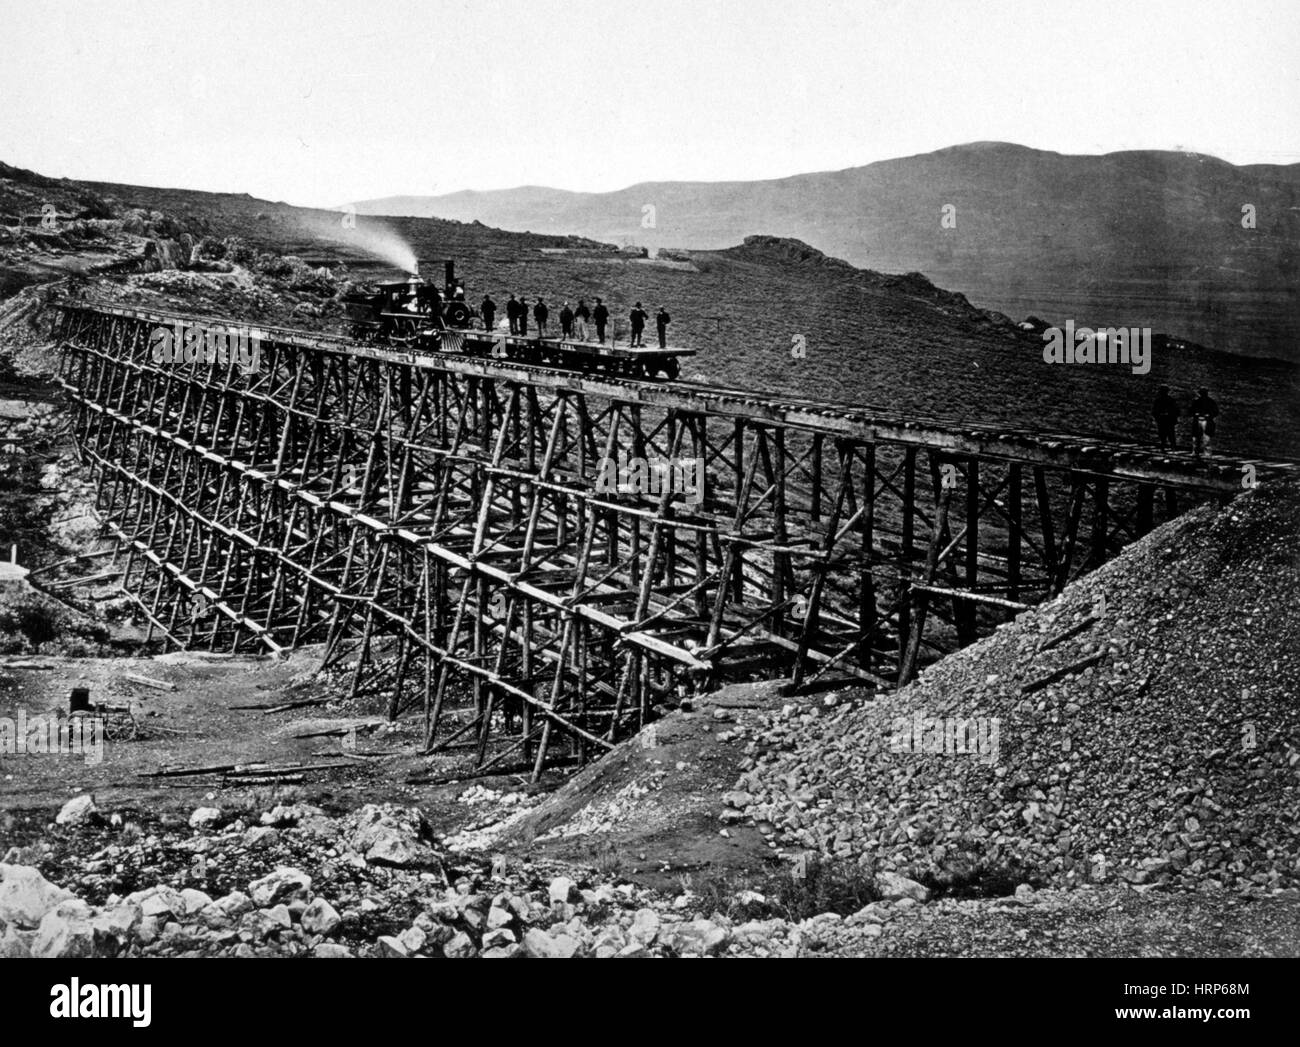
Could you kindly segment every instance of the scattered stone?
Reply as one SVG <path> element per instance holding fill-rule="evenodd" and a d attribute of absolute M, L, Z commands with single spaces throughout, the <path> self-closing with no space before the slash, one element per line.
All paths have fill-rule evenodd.
<path fill-rule="evenodd" d="M 930 894 L 929 890 L 921 884 L 897 873 L 887 871 L 878 873 L 875 878 L 875 885 L 883 899 L 892 901 L 902 899 L 910 899 L 916 902 L 928 901 Z"/>
<path fill-rule="evenodd" d="M 571 958 L 578 954 L 579 942 L 565 934 L 552 935 L 540 929 L 534 928 L 525 932 L 522 945 L 526 956 L 536 958 Z"/>
<path fill-rule="evenodd" d="M 311 884 L 311 877 L 296 869 L 281 866 L 276 868 L 271 874 L 250 884 L 249 889 L 253 903 L 258 907 L 266 908 L 278 902 L 309 895 Z"/>
<path fill-rule="evenodd" d="M 98 814 L 93 795 L 86 794 L 75 798 L 65 803 L 54 820 L 60 825 L 75 826 L 83 824 L 93 819 Z"/>
<path fill-rule="evenodd" d="M 654 910 L 647 908 L 641 908 L 635 915 L 631 926 L 628 931 L 630 937 L 643 945 L 649 945 L 653 943 L 660 933 L 660 918 Z"/>
<path fill-rule="evenodd" d="M 31 947 L 31 955 L 35 958 L 59 958 L 80 959 L 97 955 L 94 928 L 92 924 L 93 913 L 86 903 L 78 899 L 71 899 L 61 903 L 42 918 L 36 937 Z"/>
<path fill-rule="evenodd" d="M 553 879 L 549 886 L 549 898 L 552 903 L 566 903 L 571 901 L 578 900 L 579 896 L 572 880 L 564 876 L 560 876 Z"/>
<path fill-rule="evenodd" d="M 674 925 L 666 931 L 667 944 L 680 955 L 713 956 L 720 954 L 725 949 L 731 938 L 730 931 L 708 919 L 698 919 L 687 923 Z"/>
<path fill-rule="evenodd" d="M 40 924 L 44 916 L 63 902 L 73 898 L 70 892 L 49 882 L 38 870 L 29 866 L 0 864 L 0 923 L 15 925 L 22 928 L 35 928 Z"/>
<path fill-rule="evenodd" d="M 442 946 L 444 956 L 451 958 L 471 958 L 477 955 L 477 950 L 472 940 L 463 932 L 458 932 Z"/>
<path fill-rule="evenodd" d="M 409 954 L 404 944 L 397 937 L 389 936 L 382 936 L 377 939 L 376 945 L 380 956 L 391 958 L 406 958 Z"/>
<path fill-rule="evenodd" d="M 339 914 L 329 902 L 322 898 L 318 897 L 311 901 L 303 911 L 299 921 L 304 931 L 313 935 L 328 936 L 341 924 L 341 918 Z"/>

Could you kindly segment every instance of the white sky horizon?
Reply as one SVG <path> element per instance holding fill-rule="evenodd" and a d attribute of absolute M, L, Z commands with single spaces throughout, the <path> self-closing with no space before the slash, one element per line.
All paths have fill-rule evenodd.
<path fill-rule="evenodd" d="M 51 0 L 0 0 L 7 38 L 0 69 L 0 160 L 55 177 L 234 193 L 322 208 L 368 199 L 542 186 L 579 192 L 610 192 L 651 181 L 749 181 L 844 169 L 981 141 L 999 141 L 1078 156 L 1141 149 L 1202 153 L 1239 165 L 1300 163 L 1300 5 L 1291 0 L 1082 0 L 1069 6 L 1014 0 L 858 0 L 643 0 L 634 6 L 599 0 L 435 0 L 395 13 L 342 1 L 259 3 L 249 0 L 132 0 L 89 6 Z"/>

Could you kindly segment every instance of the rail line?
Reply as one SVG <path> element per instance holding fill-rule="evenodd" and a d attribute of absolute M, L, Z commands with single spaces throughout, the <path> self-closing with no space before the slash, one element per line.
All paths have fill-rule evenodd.
<path fill-rule="evenodd" d="M 1297 472 L 1296 462 L 1219 457 L 1203 460 L 1113 441 L 930 418 L 706 383 L 652 381 L 493 359 L 487 332 L 464 332 L 461 352 L 418 352 L 239 321 L 67 301 L 59 305 L 64 387 L 75 408 L 77 441 L 98 482 L 98 506 L 124 557 L 123 583 L 156 634 L 177 645 L 278 650 L 323 642 L 327 665 L 348 666 L 351 696 L 378 703 L 391 715 L 422 710 L 427 751 L 462 750 L 482 769 L 520 760 L 539 775 L 550 760 L 592 757 L 687 693 L 728 680 L 787 674 L 796 688 L 834 681 L 887 689 L 1060 588 L 1191 503 L 1239 494 L 1247 464 L 1260 482 Z M 226 364 L 158 362 L 150 346 L 155 330 L 178 324 L 257 338 L 261 354 L 254 374 Z M 600 490 L 600 469 L 621 452 L 632 459 L 701 463 L 702 489 Z"/>

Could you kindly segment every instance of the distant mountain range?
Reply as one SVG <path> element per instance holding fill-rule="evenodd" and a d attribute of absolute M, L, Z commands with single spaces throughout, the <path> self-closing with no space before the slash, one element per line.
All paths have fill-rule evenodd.
<path fill-rule="evenodd" d="M 1154 151 L 1068 156 L 1004 143 L 975 143 L 849 169 L 754 182 L 650 182 L 607 193 L 581 193 L 538 187 L 420 197 L 400 196 L 354 203 L 358 213 L 474 220 L 505 230 L 571 234 L 656 248 L 714 249 L 734 245 L 753 233 L 796 238 L 859 266 L 885 272 L 921 271 L 941 286 L 964 292 L 976 304 L 1020 318 L 1031 312 L 1055 324 L 1071 318 L 1082 324 L 1147 326 L 1237 353 L 1300 360 L 1300 165 L 1235 165 L 1204 155 Z M 1253 209 L 1254 229 L 1242 226 L 1247 207 Z"/>

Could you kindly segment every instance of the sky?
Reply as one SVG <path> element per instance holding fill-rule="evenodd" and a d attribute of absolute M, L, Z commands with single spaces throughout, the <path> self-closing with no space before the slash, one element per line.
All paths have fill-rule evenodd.
<path fill-rule="evenodd" d="M 415 3 L 145 0 L 74 4 L 44 0 L 0 0 L 0 160 L 52 176 L 236 192 L 298 204 L 332 207 L 375 197 L 534 185 L 600 192 L 652 180 L 758 179 L 855 166 L 972 141 L 1000 140 L 1072 154 L 1146 148 L 1203 152 L 1236 163 L 1300 163 L 1300 3 L 1295 0 L 1033 0 L 781 0 L 419 0 Z"/>

